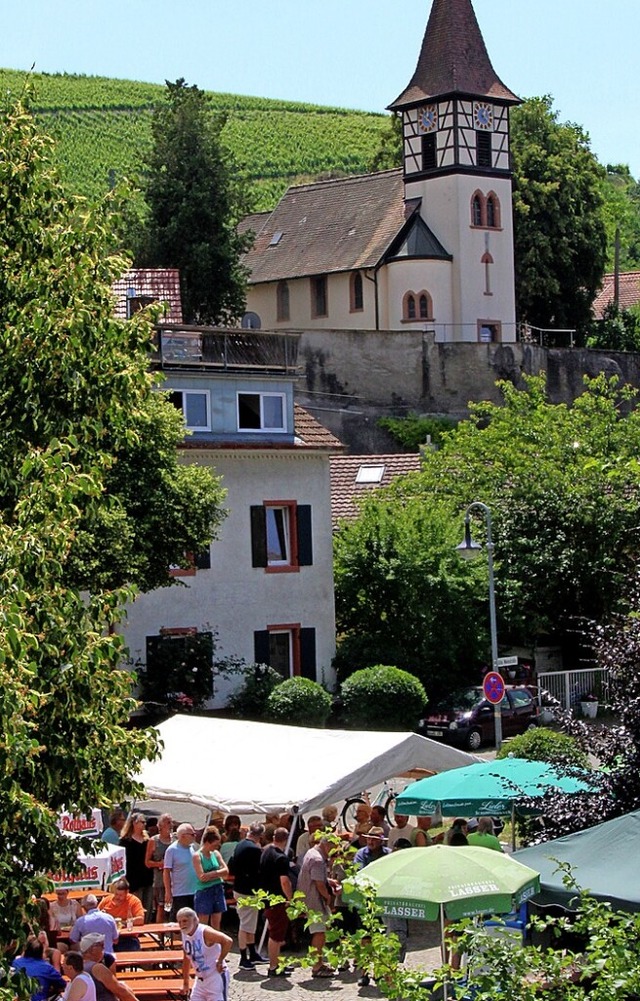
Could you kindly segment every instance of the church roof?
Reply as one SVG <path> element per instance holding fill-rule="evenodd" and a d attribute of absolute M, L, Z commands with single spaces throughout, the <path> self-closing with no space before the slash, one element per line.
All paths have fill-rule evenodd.
<path fill-rule="evenodd" d="M 620 272 L 619 277 L 619 309 L 627 309 L 640 303 L 640 271 Z M 612 272 L 604 275 L 602 287 L 593 304 L 593 311 L 596 319 L 603 319 L 605 308 L 614 301 L 615 287 L 615 276 Z"/>
<path fill-rule="evenodd" d="M 494 71 L 470 0 L 434 0 L 425 34 L 417 66 L 409 85 L 390 106 L 391 111 L 452 93 L 459 93 L 519 104 L 519 98 L 504 85 Z"/>
<path fill-rule="evenodd" d="M 419 200 L 405 201 L 402 169 L 381 172 L 307 184 L 290 188 L 273 211 L 261 225 L 261 215 L 254 221 L 257 225 L 255 243 L 245 256 L 244 261 L 251 271 L 250 283 L 274 282 L 291 278 L 348 271 L 376 266 L 405 224 L 419 206 Z"/>

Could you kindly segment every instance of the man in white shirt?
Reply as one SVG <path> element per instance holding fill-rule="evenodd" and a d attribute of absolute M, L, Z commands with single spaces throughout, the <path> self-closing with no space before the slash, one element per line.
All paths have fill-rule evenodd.
<path fill-rule="evenodd" d="M 409 841 L 413 847 L 416 828 L 408 823 L 408 816 L 395 814 L 395 826 L 391 828 L 388 837 L 388 846 L 392 851 L 398 839 L 404 839 Z"/>

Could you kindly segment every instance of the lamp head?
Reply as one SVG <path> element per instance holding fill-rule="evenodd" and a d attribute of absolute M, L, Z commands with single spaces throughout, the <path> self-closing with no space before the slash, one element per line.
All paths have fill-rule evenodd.
<path fill-rule="evenodd" d="M 470 524 L 467 518 L 465 521 L 464 540 L 455 548 L 458 555 L 465 559 L 472 559 L 479 555 L 482 551 L 482 544 L 475 542 L 471 537 Z"/>

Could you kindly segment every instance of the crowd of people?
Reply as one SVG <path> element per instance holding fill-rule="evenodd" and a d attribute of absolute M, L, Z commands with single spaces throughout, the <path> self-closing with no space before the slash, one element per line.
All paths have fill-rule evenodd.
<path fill-rule="evenodd" d="M 392 851 L 442 842 L 451 845 L 475 845 L 502 851 L 490 817 L 456 818 L 447 830 L 434 831 L 431 817 L 408 818 L 397 813 L 391 826 L 382 808 L 359 804 L 352 833 L 341 829 L 336 806 L 330 805 L 305 820 L 289 814 L 269 816 L 245 826 L 236 814 L 215 817 L 216 822 L 198 832 L 192 823 L 175 824 L 168 812 L 151 821 L 141 813 L 113 812 L 101 839 L 125 847 L 127 876 L 118 878 L 101 899 L 89 891 L 81 901 L 71 897 L 67 888 L 57 887 L 53 902 L 41 901 L 40 925 L 13 964 L 15 971 L 33 977 L 40 986 L 32 1001 L 44 1001 L 62 991 L 65 1001 L 136 1001 L 133 992 L 115 973 L 118 952 L 140 949 L 139 937 L 130 933 L 135 925 L 177 921 L 181 931 L 185 961 L 185 986 L 190 968 L 197 970 L 196 984 L 206 985 L 191 995 L 194 1001 L 220 1001 L 228 978 L 226 959 L 234 940 L 221 930 L 222 917 L 229 907 L 235 907 L 238 923 L 239 969 L 249 971 L 264 963 L 268 977 L 287 977 L 293 971 L 280 960 L 282 947 L 299 945 L 300 923 L 291 923 L 286 907 L 297 888 L 312 919 L 307 922 L 313 978 L 333 977 L 337 973 L 324 961 L 326 934 L 332 912 L 339 911 L 345 932 L 360 928 L 359 913 L 342 898 L 343 861 L 348 858 L 358 870 Z M 261 956 L 256 940 L 261 909 L 245 901 L 262 891 L 271 895 L 263 912 L 268 936 L 267 957 Z M 390 917 L 385 923 L 400 939 L 400 962 L 407 952 L 408 922 Z M 359 984 L 369 984 L 368 972 L 362 969 Z"/>

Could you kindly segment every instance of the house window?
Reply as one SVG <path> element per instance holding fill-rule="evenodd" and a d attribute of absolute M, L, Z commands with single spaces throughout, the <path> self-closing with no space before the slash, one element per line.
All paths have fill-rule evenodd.
<path fill-rule="evenodd" d="M 156 301 L 153 297 L 149 296 L 127 295 L 126 306 L 126 313 L 127 319 L 130 319 L 139 311 Z"/>
<path fill-rule="evenodd" d="M 276 297 L 277 295 L 277 321 L 290 321 L 290 300 L 289 287 L 287 281 L 282 281 L 277 284 Z"/>
<path fill-rule="evenodd" d="M 415 295 L 410 292 L 405 294 L 403 302 L 403 319 L 409 321 L 416 319 L 416 306 Z"/>
<path fill-rule="evenodd" d="M 245 393 L 239 392 L 237 396 L 237 407 L 238 431 L 286 431 L 285 395 L 278 393 Z"/>
<path fill-rule="evenodd" d="M 499 201 L 496 195 L 491 193 L 487 196 L 486 205 L 486 225 L 490 228 L 500 228 L 500 208 Z"/>
<path fill-rule="evenodd" d="M 267 501 L 260 505 L 255 505 L 250 508 L 251 527 L 252 566 L 265 568 L 267 572 L 297 572 L 301 566 L 313 565 L 311 523 L 311 505 L 299 505 L 294 501 Z"/>
<path fill-rule="evenodd" d="M 169 568 L 169 575 L 173 577 L 195 576 L 198 570 L 211 569 L 211 550 L 208 546 L 207 549 L 197 554 L 190 552 L 186 553 L 183 561 L 179 564 L 171 564 Z"/>
<path fill-rule="evenodd" d="M 492 136 L 491 132 L 481 131 L 476 131 L 476 144 L 477 166 L 483 168 L 492 168 Z"/>
<path fill-rule="evenodd" d="M 432 299 L 428 291 L 423 290 L 416 294 L 412 291 L 406 292 L 403 301 L 403 312 L 402 317 L 404 322 L 414 322 L 418 319 L 423 320 L 433 320 L 433 304 Z"/>
<path fill-rule="evenodd" d="M 419 302 L 419 315 L 421 319 L 430 319 L 432 316 L 432 309 L 430 303 L 430 297 L 427 292 L 420 293 Z"/>
<path fill-rule="evenodd" d="M 210 395 L 208 391 L 202 390 L 171 390 L 168 395 L 171 402 L 183 414 L 186 428 L 193 431 L 211 431 L 210 400 Z"/>
<path fill-rule="evenodd" d="M 362 311 L 364 307 L 363 284 L 362 274 L 359 271 L 352 274 L 350 280 L 350 311 L 355 312 Z"/>
<path fill-rule="evenodd" d="M 436 133 L 422 135 L 422 167 L 423 171 L 432 170 L 436 168 L 437 164 L 437 156 Z"/>
<path fill-rule="evenodd" d="M 312 628 L 302 628 L 298 623 L 271 624 L 265 629 L 254 632 L 254 658 L 256 663 L 265 663 L 279 672 L 283 677 L 300 676 L 316 681 L 316 630 Z"/>
<path fill-rule="evenodd" d="M 478 227 L 484 226 L 484 198 L 478 191 L 473 196 L 471 205 L 472 225 Z"/>
<path fill-rule="evenodd" d="M 501 323 L 497 321 L 483 321 L 478 321 L 478 341 L 481 343 L 497 343 L 501 341 Z"/>
<path fill-rule="evenodd" d="M 316 318 L 328 316 L 328 280 L 326 275 L 322 275 L 311 278 L 312 317 Z"/>

